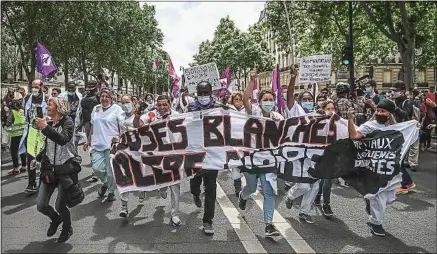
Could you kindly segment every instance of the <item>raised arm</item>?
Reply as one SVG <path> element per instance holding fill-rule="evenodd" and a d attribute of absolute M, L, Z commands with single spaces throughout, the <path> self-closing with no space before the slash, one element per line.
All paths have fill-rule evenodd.
<path fill-rule="evenodd" d="M 356 130 L 356 127 L 354 123 L 354 117 L 352 113 L 350 112 L 348 112 L 348 128 L 349 138 L 352 139 L 362 139 L 364 137 L 361 133 Z"/>
<path fill-rule="evenodd" d="M 252 106 L 250 100 L 251 95 L 252 97 L 253 92 L 253 88 L 255 84 L 257 76 L 257 74 L 255 71 L 251 71 L 250 74 L 250 80 L 249 84 L 246 88 L 243 95 L 243 102 L 245 109 L 248 114 L 252 114 Z"/>
<path fill-rule="evenodd" d="M 288 109 L 291 109 L 294 105 L 295 101 L 294 99 L 295 83 L 297 75 L 297 70 L 293 68 L 292 68 L 290 72 L 291 76 L 289 84 L 287 90 L 287 105 Z"/>

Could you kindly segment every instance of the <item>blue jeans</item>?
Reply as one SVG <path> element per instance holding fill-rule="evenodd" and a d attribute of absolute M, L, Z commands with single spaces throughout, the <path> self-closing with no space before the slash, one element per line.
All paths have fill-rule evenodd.
<path fill-rule="evenodd" d="M 273 188 L 267 180 L 265 174 L 259 174 L 259 178 L 261 182 L 261 185 L 264 197 L 263 206 L 264 219 L 265 223 L 272 223 L 273 219 L 273 216 L 275 208 L 275 194 Z M 257 181 L 258 183 L 257 175 L 255 174 L 244 173 L 246 180 L 246 186 L 242 189 L 241 196 L 242 199 L 247 200 L 251 194 L 256 192 L 257 186 Z"/>
<path fill-rule="evenodd" d="M 401 167 L 402 177 L 402 184 L 401 182 L 402 187 L 404 187 L 408 185 L 409 184 L 413 183 L 413 181 L 411 177 L 408 172 L 404 166 Z"/>

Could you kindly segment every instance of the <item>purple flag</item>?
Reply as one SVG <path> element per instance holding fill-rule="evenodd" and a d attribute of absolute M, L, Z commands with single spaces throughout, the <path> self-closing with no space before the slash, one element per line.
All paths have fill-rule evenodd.
<path fill-rule="evenodd" d="M 284 101 L 282 95 L 282 90 L 280 80 L 280 72 L 278 64 L 273 71 L 272 86 L 272 90 L 273 92 L 276 96 L 276 102 L 279 114 L 280 113 L 281 113 L 285 107 L 284 105 Z"/>
<path fill-rule="evenodd" d="M 37 71 L 42 74 L 42 80 L 45 81 L 47 76 L 52 72 L 57 70 L 56 64 L 55 63 L 50 52 L 41 44 L 37 41 L 36 56 L 36 63 Z"/>

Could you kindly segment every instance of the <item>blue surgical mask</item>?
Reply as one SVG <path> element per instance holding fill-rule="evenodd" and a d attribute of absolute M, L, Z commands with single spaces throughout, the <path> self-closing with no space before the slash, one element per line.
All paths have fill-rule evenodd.
<path fill-rule="evenodd" d="M 273 109 L 275 105 L 275 102 L 273 101 L 262 101 L 261 106 L 264 111 L 268 113 L 270 113 Z"/>
<path fill-rule="evenodd" d="M 371 94 L 372 90 L 371 87 L 367 87 L 365 91 L 367 95 L 368 94 Z"/>
<path fill-rule="evenodd" d="M 301 102 L 301 106 L 305 109 L 310 112 L 313 111 L 314 105 L 314 103 L 309 101 L 305 101 L 307 102 Z"/>
<path fill-rule="evenodd" d="M 211 96 L 199 96 L 198 95 L 197 100 L 200 104 L 206 106 L 204 105 L 208 105 L 211 101 Z"/>
<path fill-rule="evenodd" d="M 127 114 L 131 113 L 133 107 L 132 103 L 126 103 L 122 104 L 122 107 L 123 111 Z"/>
<path fill-rule="evenodd" d="M 287 100 L 287 93 L 283 93 L 282 96 L 284 100 Z"/>

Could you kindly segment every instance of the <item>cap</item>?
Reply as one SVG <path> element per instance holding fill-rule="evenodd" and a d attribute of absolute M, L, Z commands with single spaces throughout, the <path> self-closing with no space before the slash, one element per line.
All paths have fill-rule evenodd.
<path fill-rule="evenodd" d="M 391 113 L 394 113 L 396 108 L 396 106 L 394 102 L 392 100 L 388 99 L 384 99 L 377 104 L 377 108 L 385 109 L 386 110 Z"/>

